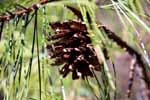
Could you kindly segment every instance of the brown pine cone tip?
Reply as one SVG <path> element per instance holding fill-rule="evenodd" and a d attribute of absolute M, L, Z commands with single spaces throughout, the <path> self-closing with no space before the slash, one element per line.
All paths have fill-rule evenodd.
<path fill-rule="evenodd" d="M 60 22 L 50 23 L 51 28 L 55 31 L 55 32 L 56 33 L 49 37 L 48 42 L 49 40 L 54 41 L 50 43 L 52 44 L 47 44 L 47 48 L 50 58 L 55 59 L 54 63 L 51 65 L 60 65 L 64 64 L 65 65 L 61 68 L 60 73 L 61 74 L 65 77 L 67 76 L 69 72 L 72 72 L 72 79 L 77 79 L 80 77 L 84 78 L 83 79 L 88 76 L 92 76 L 91 77 L 93 76 L 91 69 L 92 70 L 100 71 L 100 64 L 97 57 L 96 53 L 91 43 L 91 40 L 89 36 L 87 35 L 89 34 L 87 31 L 86 25 L 81 22 L 77 21 L 66 21 L 64 22 Z"/>

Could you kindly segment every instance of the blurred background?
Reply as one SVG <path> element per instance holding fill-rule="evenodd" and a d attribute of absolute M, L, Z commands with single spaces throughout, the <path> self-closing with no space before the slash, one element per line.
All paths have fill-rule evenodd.
<path fill-rule="evenodd" d="M 144 57 L 144 52 L 143 48 L 140 48 L 141 42 L 136 34 L 139 34 L 148 56 L 149 56 L 150 46 L 149 44 L 150 40 L 149 36 L 150 30 L 149 25 L 150 17 L 150 2 L 147 0 L 95 0 L 82 0 L 84 1 L 76 0 L 52 0 L 51 2 L 44 5 L 40 7 L 38 11 L 37 18 L 37 27 L 39 51 L 38 53 L 36 42 L 35 44 L 33 43 L 37 40 L 34 35 L 35 24 L 34 17 L 31 16 L 34 15 L 34 10 L 28 14 L 28 19 L 32 19 L 31 20 L 27 26 L 23 26 L 26 22 L 26 16 L 22 17 L 17 17 L 9 21 L 5 22 L 0 43 L 0 100 L 40 100 L 39 95 L 39 82 L 40 80 L 41 88 L 42 100 L 97 100 L 96 96 L 100 98 L 101 91 L 95 78 L 88 78 L 88 82 L 85 80 L 80 79 L 76 80 L 72 80 L 70 73 L 65 79 L 59 73 L 59 69 L 63 66 L 51 66 L 52 60 L 48 58 L 48 55 L 45 47 L 47 42 L 45 34 L 52 34 L 55 32 L 50 28 L 49 23 L 51 22 L 71 20 L 77 19 L 73 12 L 64 6 L 68 5 L 79 9 L 78 5 L 83 6 L 89 6 L 94 8 L 95 19 L 97 24 L 103 25 L 111 30 L 118 36 L 136 50 Z M 109 89 L 105 93 L 110 92 L 110 100 L 125 100 L 128 88 L 130 68 L 133 57 L 127 52 L 115 44 L 111 39 L 108 48 L 108 54 L 111 59 L 106 61 L 111 74 L 112 79 L 116 87 L 116 90 Z M 28 7 L 40 1 L 38 0 L 0 0 L 0 16 L 9 15 L 13 14 L 16 10 L 25 9 L 24 7 Z M 149 98 L 144 93 L 144 87 L 138 74 L 134 74 L 134 79 L 133 86 L 131 92 L 131 100 L 148 100 Z M 101 72 L 95 72 L 101 84 Z M 143 58 L 144 62 L 147 63 L 145 59 Z M 39 67 L 39 59 L 40 61 L 40 70 Z M 39 71 L 41 76 L 39 78 Z M 0 25 L 2 25 L 2 19 Z M 115 72 L 113 71 L 115 66 Z M 98 100 L 104 100 L 103 98 Z M 150 78 L 149 70 L 148 73 Z"/>

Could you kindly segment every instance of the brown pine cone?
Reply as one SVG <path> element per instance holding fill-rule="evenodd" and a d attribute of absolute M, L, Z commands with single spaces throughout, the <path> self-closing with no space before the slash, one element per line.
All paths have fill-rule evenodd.
<path fill-rule="evenodd" d="M 48 41 L 52 41 L 51 44 L 47 44 L 47 48 L 50 58 L 55 59 L 55 63 L 54 61 L 53 65 L 59 65 L 64 64 L 63 68 L 61 68 L 60 73 L 65 77 L 67 76 L 69 72 L 72 72 L 72 77 L 73 79 L 77 79 L 80 77 L 84 78 L 83 79 L 88 76 L 93 76 L 93 74 L 91 70 L 95 70 L 100 71 L 100 65 L 101 65 L 98 61 L 98 59 L 95 51 L 91 43 L 91 40 L 89 36 L 88 37 L 89 33 L 87 31 L 86 25 L 81 22 L 77 21 L 68 21 L 64 22 L 60 22 L 50 23 L 51 28 L 56 32 L 51 36 L 49 37 Z"/>

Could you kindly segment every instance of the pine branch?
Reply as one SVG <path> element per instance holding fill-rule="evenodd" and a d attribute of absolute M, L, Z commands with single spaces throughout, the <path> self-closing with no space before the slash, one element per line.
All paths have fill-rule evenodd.
<path fill-rule="evenodd" d="M 131 92 L 133 85 L 135 73 L 136 61 L 137 60 L 133 58 L 131 61 L 130 68 L 129 77 L 128 84 L 128 88 L 126 94 L 126 100 L 129 100 L 131 96 Z"/>
<path fill-rule="evenodd" d="M 110 39 L 117 43 L 117 45 L 121 47 L 121 48 L 126 50 L 130 55 L 134 57 L 135 56 L 136 61 L 139 66 L 139 67 L 142 71 L 143 77 L 142 78 L 145 82 L 147 86 L 148 90 L 150 90 L 150 80 L 147 73 L 144 62 L 143 62 L 141 54 L 140 54 L 130 46 L 124 41 L 113 32 L 110 30 L 105 27 L 107 26 L 100 26 L 103 30 L 104 28 L 104 30 L 108 37 Z"/>
<path fill-rule="evenodd" d="M 48 3 L 54 0 L 49 1 L 51 0 L 41 0 L 37 3 L 31 5 L 33 6 L 25 7 L 23 8 L 22 6 L 22 9 L 18 10 L 15 11 L 10 14 L 1 15 L 0 17 L 0 21 L 7 21 L 12 19 L 16 16 L 23 16 L 25 14 L 29 13 L 34 10 L 39 8 L 40 6 Z"/>

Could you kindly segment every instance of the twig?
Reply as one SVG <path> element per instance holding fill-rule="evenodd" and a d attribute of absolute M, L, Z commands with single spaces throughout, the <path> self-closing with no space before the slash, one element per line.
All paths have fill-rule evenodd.
<path fill-rule="evenodd" d="M 144 100 L 149 100 L 150 96 L 150 92 L 148 88 L 147 89 L 147 85 L 143 79 L 144 75 L 143 74 L 143 69 L 141 67 L 137 66 L 135 72 L 136 70 L 137 75 L 139 79 L 140 85 L 140 92 L 141 96 L 143 99 Z"/>
<path fill-rule="evenodd" d="M 148 89 L 149 93 L 150 93 L 150 80 L 147 73 L 146 69 L 144 65 L 145 65 L 142 59 L 142 56 L 135 50 L 124 41 L 113 32 L 110 30 L 105 27 L 107 26 L 100 26 L 105 32 L 107 34 L 108 38 L 109 38 L 115 42 L 117 43 L 117 45 L 121 47 L 121 48 L 126 50 L 131 56 L 135 56 L 136 62 L 138 64 L 142 71 L 141 74 L 142 72 L 143 76 L 142 78 L 146 84 L 146 86 Z M 150 94 L 147 94 L 149 95 L 150 97 Z"/>
<path fill-rule="evenodd" d="M 17 11 L 13 12 L 13 14 L 7 14 L 0 16 L 0 21 L 7 21 L 14 18 L 16 16 L 21 16 L 25 14 L 25 13 L 29 13 L 34 10 L 39 8 L 41 4 L 42 5 L 43 5 L 49 2 L 52 2 L 49 0 L 40 0 L 42 1 L 38 1 L 40 2 L 32 5 L 33 6 L 26 7 L 26 9 L 21 9 Z"/>
<path fill-rule="evenodd" d="M 117 43 L 117 45 L 126 50 L 129 54 L 133 56 L 134 55 L 135 55 L 137 60 L 139 64 L 139 65 L 144 66 L 144 63 L 143 63 L 141 55 L 135 50 L 131 47 L 124 41 L 113 32 L 110 30 L 105 27 L 107 26 L 100 26 L 98 27 L 102 27 L 102 28 L 105 32 L 109 39 L 110 39 Z"/>
<path fill-rule="evenodd" d="M 129 100 L 131 96 L 131 90 L 133 86 L 134 77 L 136 64 L 136 59 L 134 57 L 131 61 L 130 70 L 129 74 L 128 87 L 126 96 L 126 100 Z"/>

